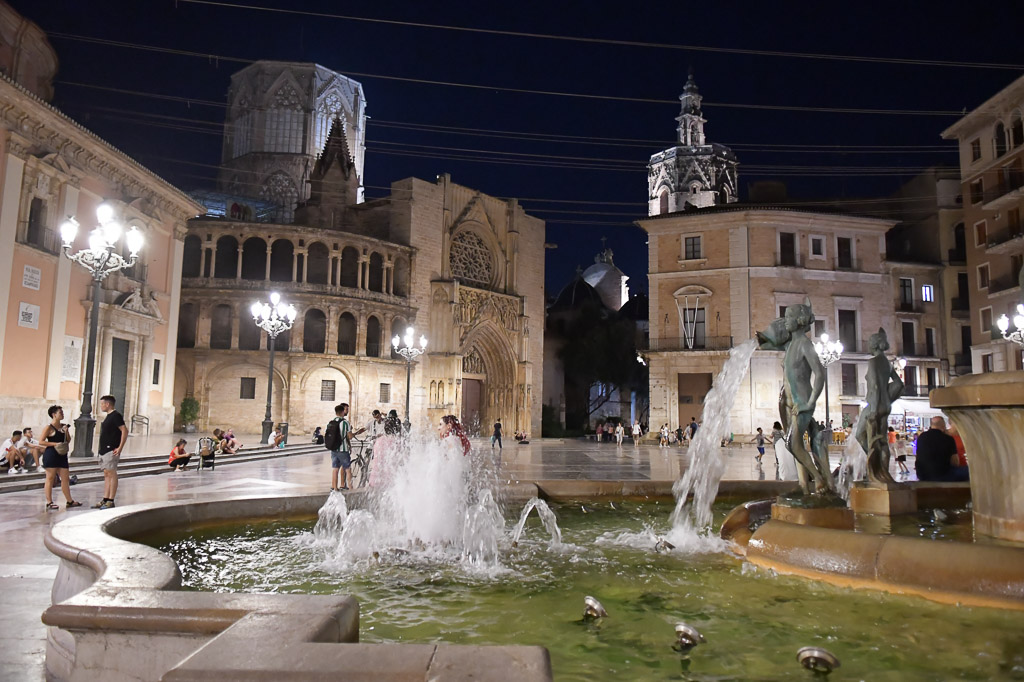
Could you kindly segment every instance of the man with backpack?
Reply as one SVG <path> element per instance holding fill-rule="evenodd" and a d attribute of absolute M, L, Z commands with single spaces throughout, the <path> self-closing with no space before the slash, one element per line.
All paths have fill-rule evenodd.
<path fill-rule="evenodd" d="M 351 449 L 350 445 L 351 427 L 347 419 L 349 408 L 348 403 L 341 403 L 335 407 L 335 418 L 330 421 L 326 427 L 324 434 L 324 445 L 331 453 L 332 472 L 331 477 L 331 492 L 348 489 L 348 484 L 351 480 Z"/>

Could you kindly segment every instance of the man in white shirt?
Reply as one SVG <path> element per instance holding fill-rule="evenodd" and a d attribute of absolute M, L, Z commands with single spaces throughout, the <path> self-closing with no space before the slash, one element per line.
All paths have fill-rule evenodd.
<path fill-rule="evenodd" d="M 0 448 L 0 454 L 9 466 L 9 474 L 25 473 L 23 457 L 17 443 L 21 440 L 23 433 L 19 430 L 15 430 L 10 438 L 4 441 Z"/>
<path fill-rule="evenodd" d="M 24 460 L 27 464 L 27 456 L 31 455 L 34 460 L 34 468 L 38 469 L 40 466 L 40 459 L 44 449 L 33 436 L 33 431 L 31 427 L 24 427 L 22 438 L 17 444 L 17 446 L 21 452 Z"/>

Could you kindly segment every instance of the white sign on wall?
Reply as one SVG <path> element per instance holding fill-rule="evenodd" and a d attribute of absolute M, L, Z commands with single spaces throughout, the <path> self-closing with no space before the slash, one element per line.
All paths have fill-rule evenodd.
<path fill-rule="evenodd" d="M 19 303 L 19 315 L 18 326 L 34 329 L 38 329 L 40 313 L 40 306 L 23 302 Z"/>
<path fill-rule="evenodd" d="M 81 337 L 65 336 L 62 368 L 61 381 L 66 381 L 79 382 L 80 378 L 84 339 Z"/>
<path fill-rule="evenodd" d="M 38 291 L 40 289 L 41 279 L 41 269 L 29 265 L 25 265 L 23 271 L 23 276 L 22 287 Z"/>

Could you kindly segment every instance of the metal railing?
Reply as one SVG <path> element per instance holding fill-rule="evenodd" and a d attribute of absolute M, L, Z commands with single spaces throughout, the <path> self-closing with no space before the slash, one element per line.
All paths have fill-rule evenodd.
<path fill-rule="evenodd" d="M 639 350 L 660 351 L 726 351 L 733 348 L 733 337 L 729 336 L 717 337 L 698 337 L 693 340 L 692 347 L 687 341 L 685 337 L 666 337 L 651 339 L 641 342 Z"/>
<path fill-rule="evenodd" d="M 920 384 L 916 385 L 904 385 L 903 397 L 916 397 L 927 398 L 929 395 L 931 390 L 942 387 L 941 384 L 930 385 L 924 384 Z"/>
<path fill-rule="evenodd" d="M 777 267 L 805 267 L 806 260 L 802 255 L 785 253 L 776 254 L 775 265 Z"/>
<path fill-rule="evenodd" d="M 966 367 L 969 371 L 972 365 L 972 361 L 970 353 L 954 353 L 954 366 L 958 368 L 962 368 Z"/>
<path fill-rule="evenodd" d="M 998 184 L 984 191 L 983 200 L 986 203 L 996 200 L 1014 191 L 1021 189 L 1024 184 L 1024 171 L 1014 169 L 1004 173 Z"/>
<path fill-rule="evenodd" d="M 1017 277 L 1003 276 L 1005 277 L 994 278 L 990 278 L 988 289 L 989 294 L 997 293 L 1009 289 L 1019 286 L 1019 281 Z"/>
<path fill-rule="evenodd" d="M 60 254 L 61 242 L 59 235 L 53 230 L 44 228 L 40 229 L 29 230 L 26 234 L 23 243 L 32 246 L 50 254 L 56 255 Z"/>
<path fill-rule="evenodd" d="M 859 272 L 863 271 L 862 261 L 859 259 L 851 257 L 837 257 L 833 259 L 833 267 L 835 270 L 848 271 L 854 271 Z"/>
<path fill-rule="evenodd" d="M 1016 225 L 1011 225 L 1005 229 L 994 232 L 988 234 L 986 244 L 986 248 L 993 248 L 1010 241 L 1024 237 L 1024 221 L 1018 221 Z"/>
<path fill-rule="evenodd" d="M 842 396 L 852 396 L 863 397 L 866 393 L 866 384 L 859 384 L 855 382 L 849 382 L 843 381 L 840 388 Z"/>
<path fill-rule="evenodd" d="M 896 302 L 896 310 L 900 312 L 911 313 L 924 313 L 924 306 L 922 301 L 901 301 Z"/>
<path fill-rule="evenodd" d="M 969 315 L 970 309 L 968 297 L 955 297 L 950 300 L 951 313 L 955 316 L 959 316 L 961 314 Z"/>
<path fill-rule="evenodd" d="M 901 342 L 897 344 L 897 354 L 908 357 L 937 357 L 936 353 L 937 349 L 935 344 L 919 343 L 905 343 Z"/>
<path fill-rule="evenodd" d="M 966 250 L 956 249 L 949 249 L 947 259 L 950 265 L 965 265 L 967 260 L 966 255 Z"/>

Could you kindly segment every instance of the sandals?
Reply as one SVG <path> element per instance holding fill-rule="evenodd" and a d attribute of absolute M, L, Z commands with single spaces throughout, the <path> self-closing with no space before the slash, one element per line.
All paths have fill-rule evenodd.
<path fill-rule="evenodd" d="M 57 504 L 50 502 L 52 503 L 47 503 L 45 507 L 45 510 L 49 511 L 50 510 L 56 510 L 60 508 Z"/>
<path fill-rule="evenodd" d="M 66 508 L 82 507 L 82 503 L 77 501 L 76 501 L 70 501 L 66 503 Z"/>

